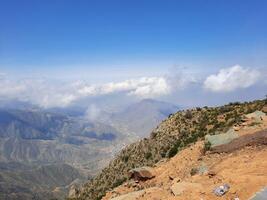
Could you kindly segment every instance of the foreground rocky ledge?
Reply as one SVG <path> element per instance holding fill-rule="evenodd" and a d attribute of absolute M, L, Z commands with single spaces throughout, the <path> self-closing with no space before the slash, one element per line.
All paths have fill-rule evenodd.
<path fill-rule="evenodd" d="M 207 200 L 222 199 L 257 199 L 256 195 L 260 196 L 264 195 L 264 189 L 267 185 L 267 118 L 265 115 L 260 123 L 243 126 L 239 128 L 235 128 L 235 133 L 239 136 L 231 141 L 223 145 L 219 145 L 204 154 L 204 141 L 200 141 L 183 150 L 171 159 L 160 162 L 151 171 L 156 177 L 143 181 L 137 181 L 131 180 L 107 193 L 103 200 L 159 200 L 163 199 L 174 200 L 182 200 L 203 199 Z M 213 190 L 225 184 L 229 185 L 229 191 L 225 192 L 222 196 L 216 196 Z"/>

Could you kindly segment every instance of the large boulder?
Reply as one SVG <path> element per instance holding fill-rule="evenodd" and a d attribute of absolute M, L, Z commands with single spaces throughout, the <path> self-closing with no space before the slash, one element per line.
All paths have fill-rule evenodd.
<path fill-rule="evenodd" d="M 244 148 L 246 146 L 252 146 L 267 145 L 267 129 L 260 131 L 254 133 L 241 136 L 237 138 L 226 144 L 220 145 L 213 148 L 212 147 L 212 152 L 215 153 L 221 153 L 225 152 L 226 153 L 230 153 L 236 150 Z"/>
<path fill-rule="evenodd" d="M 258 111 L 252 112 L 254 113 L 250 113 L 246 115 L 245 114 L 245 118 L 250 119 L 248 120 L 253 120 L 257 122 L 260 122 L 263 118 L 264 117 L 267 115 L 263 112 L 261 111 L 256 110 Z"/>
<path fill-rule="evenodd" d="M 153 178 L 154 176 L 152 172 L 152 168 L 148 167 L 139 167 L 141 168 L 136 168 L 129 171 L 128 176 L 129 174 L 129 178 L 131 178 L 135 180 L 136 181 L 143 181 Z"/>
<path fill-rule="evenodd" d="M 225 133 L 224 133 L 216 135 L 206 135 L 205 138 L 205 143 L 210 143 L 211 147 L 212 148 L 213 148 L 220 145 L 226 144 L 230 142 L 236 138 L 240 137 L 239 136 L 234 130 L 235 129 L 230 129 Z"/>

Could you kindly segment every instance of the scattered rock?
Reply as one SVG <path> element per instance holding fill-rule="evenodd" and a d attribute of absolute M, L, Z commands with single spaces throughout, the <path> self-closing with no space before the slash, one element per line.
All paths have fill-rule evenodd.
<path fill-rule="evenodd" d="M 130 170 L 128 174 L 129 174 L 129 178 L 133 178 L 136 181 L 143 181 L 153 178 L 154 176 L 152 172 L 152 168 L 148 167 L 139 167 L 141 168 L 137 168 Z"/>
<path fill-rule="evenodd" d="M 208 176 L 211 178 L 215 176 L 216 174 L 216 172 L 211 170 L 211 171 L 208 172 Z"/>
<path fill-rule="evenodd" d="M 182 181 L 181 180 L 179 177 L 175 177 L 177 178 L 173 178 L 175 179 L 171 182 L 174 184 Z"/>
<path fill-rule="evenodd" d="M 222 185 L 218 187 L 216 187 L 213 191 L 213 193 L 217 196 L 222 196 L 229 191 L 230 187 L 228 184 L 223 184 L 225 185 Z"/>

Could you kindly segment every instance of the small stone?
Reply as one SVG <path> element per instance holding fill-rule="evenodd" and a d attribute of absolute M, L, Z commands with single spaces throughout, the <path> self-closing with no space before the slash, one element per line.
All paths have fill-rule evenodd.
<path fill-rule="evenodd" d="M 216 174 L 217 173 L 213 171 L 209 171 L 208 174 L 209 177 L 211 178 L 215 176 Z"/>
<path fill-rule="evenodd" d="M 178 177 L 177 177 L 173 179 L 172 183 L 177 183 L 181 181 L 182 180 Z"/>

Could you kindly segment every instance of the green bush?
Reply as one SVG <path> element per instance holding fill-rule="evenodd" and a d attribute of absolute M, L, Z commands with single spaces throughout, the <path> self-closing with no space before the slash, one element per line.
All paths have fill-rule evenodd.
<path fill-rule="evenodd" d="M 187 110 L 184 116 L 186 119 L 192 119 L 193 115 L 192 115 L 191 111 L 188 110 L 188 112 Z"/>
<path fill-rule="evenodd" d="M 125 156 L 124 155 L 122 159 L 126 164 L 128 161 L 129 157 L 130 156 L 126 155 Z"/>
<path fill-rule="evenodd" d="M 170 158 L 176 155 L 178 151 L 178 148 L 175 146 L 174 146 L 169 150 L 168 154 L 168 158 Z"/>
<path fill-rule="evenodd" d="M 151 158 L 152 157 L 152 153 L 151 152 L 147 152 L 145 155 L 145 157 L 147 160 Z"/>
<path fill-rule="evenodd" d="M 208 140 L 208 142 L 205 142 L 204 146 L 204 150 L 205 152 L 210 150 L 211 148 L 211 144 Z"/>
<path fill-rule="evenodd" d="M 124 182 L 126 181 L 126 178 L 124 177 L 120 179 L 116 179 L 112 186 L 112 188 L 118 187 L 119 186 Z"/>

